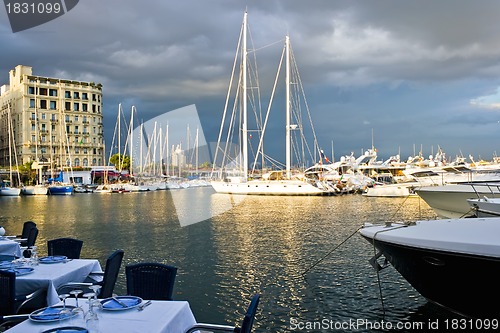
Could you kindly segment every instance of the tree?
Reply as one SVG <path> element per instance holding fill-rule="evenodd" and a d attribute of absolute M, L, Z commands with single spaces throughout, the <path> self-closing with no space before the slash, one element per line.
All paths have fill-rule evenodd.
<path fill-rule="evenodd" d="M 129 170 L 130 166 L 130 157 L 127 155 L 122 155 L 117 153 L 110 157 L 110 163 L 114 165 L 119 171 L 124 170 Z"/>

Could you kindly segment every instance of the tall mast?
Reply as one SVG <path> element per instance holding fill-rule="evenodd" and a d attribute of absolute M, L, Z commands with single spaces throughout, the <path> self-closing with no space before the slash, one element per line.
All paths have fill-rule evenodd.
<path fill-rule="evenodd" d="M 286 120 L 286 178 L 289 179 L 291 178 L 291 172 L 290 168 L 291 162 L 291 140 L 290 129 L 291 131 L 290 124 L 290 59 L 289 38 L 288 34 L 285 38 L 286 60 Z"/>
<path fill-rule="evenodd" d="M 129 145 L 129 158 L 130 160 L 129 173 L 132 177 L 133 175 L 133 143 L 134 145 L 133 136 L 133 117 L 135 109 L 135 106 L 132 106 L 131 112 L 131 116 L 129 128 L 130 137 L 129 138 L 130 142 Z"/>
<path fill-rule="evenodd" d="M 243 33 L 242 60 L 243 80 L 242 84 L 243 96 L 243 122 L 242 126 L 243 160 L 243 164 L 244 178 L 247 179 L 248 175 L 248 149 L 247 126 L 247 12 L 245 11 L 243 23 Z"/>

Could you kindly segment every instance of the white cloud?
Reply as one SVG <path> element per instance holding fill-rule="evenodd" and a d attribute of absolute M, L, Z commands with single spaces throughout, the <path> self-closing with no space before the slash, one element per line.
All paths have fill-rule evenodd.
<path fill-rule="evenodd" d="M 470 99 L 470 104 L 476 106 L 483 108 L 492 109 L 500 109 L 500 87 L 498 87 L 495 93 L 488 95 L 480 96 L 474 99 Z"/>

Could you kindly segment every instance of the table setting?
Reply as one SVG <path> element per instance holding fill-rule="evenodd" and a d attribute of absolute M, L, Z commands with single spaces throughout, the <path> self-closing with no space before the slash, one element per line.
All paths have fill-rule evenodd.
<path fill-rule="evenodd" d="M 10 333 L 49 333 L 53 332 L 68 333 L 74 332 L 101 333 L 115 333 L 120 331 L 124 332 L 175 333 L 182 332 L 196 322 L 188 303 L 184 301 L 166 301 L 144 300 L 139 297 L 127 295 L 116 295 L 103 299 L 98 299 L 99 286 L 92 286 L 92 292 L 85 293 L 81 290 L 74 290 L 68 294 L 59 294 L 60 303 L 32 312 L 27 320 L 6 331 Z"/>
<path fill-rule="evenodd" d="M 18 240 L 16 237 L 18 236 L 11 236 L 5 235 L 5 230 L 4 228 L 0 226 L 0 256 L 3 255 L 19 257 L 21 257 L 22 253 L 20 245 Z"/>

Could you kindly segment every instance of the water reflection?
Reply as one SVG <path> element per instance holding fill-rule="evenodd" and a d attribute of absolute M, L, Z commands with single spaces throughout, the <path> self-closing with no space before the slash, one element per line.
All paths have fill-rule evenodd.
<path fill-rule="evenodd" d="M 347 238 L 365 222 L 372 222 L 436 218 L 431 209 L 417 198 L 403 199 L 368 198 L 357 195 L 337 197 L 279 197 L 249 196 L 229 201 L 233 209 L 227 210 L 228 196 L 213 194 L 212 189 L 200 188 L 187 190 L 99 195 L 95 194 L 79 194 L 69 197 L 23 197 L 13 201 L 0 198 L 1 212 L 0 223 L 12 234 L 19 233 L 25 220 L 32 219 L 41 230 L 37 241 L 42 256 L 46 250 L 46 240 L 64 236 L 75 237 L 85 241 L 81 256 L 101 259 L 101 264 L 116 249 L 125 249 L 124 265 L 142 261 L 154 261 L 172 264 L 180 268 L 173 298 L 188 300 L 198 320 L 208 322 L 233 323 L 242 316 L 252 295 L 257 292 L 262 293 L 261 303 L 256 322 L 257 332 L 290 332 L 290 320 L 313 321 L 327 319 L 340 322 L 352 319 L 409 321 L 432 316 L 450 316 L 447 312 L 440 314 L 427 310 L 426 301 L 390 267 L 380 273 L 385 315 L 381 304 L 377 276 L 367 261 L 374 252 L 369 244 L 356 234 L 303 276 L 304 272 L 314 263 Z M 214 212 L 220 214 L 202 222 L 181 227 L 178 217 L 189 209 L 205 214 L 207 196 Z M 116 288 L 117 293 L 125 293 L 125 280 L 122 269 Z M 179 210 L 179 197 L 183 202 L 183 211 Z"/>

